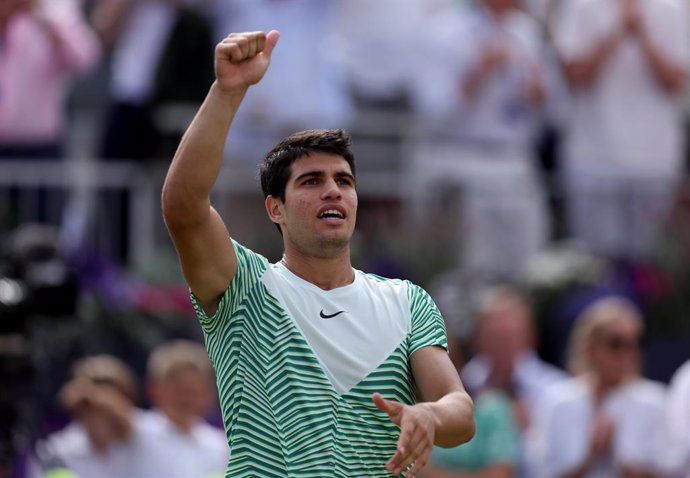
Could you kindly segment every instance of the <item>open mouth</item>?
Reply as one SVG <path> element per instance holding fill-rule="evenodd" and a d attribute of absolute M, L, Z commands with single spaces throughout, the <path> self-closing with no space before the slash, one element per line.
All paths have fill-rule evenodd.
<path fill-rule="evenodd" d="M 319 214 L 318 217 L 320 219 L 344 219 L 345 215 L 341 212 L 335 209 L 327 209 Z"/>

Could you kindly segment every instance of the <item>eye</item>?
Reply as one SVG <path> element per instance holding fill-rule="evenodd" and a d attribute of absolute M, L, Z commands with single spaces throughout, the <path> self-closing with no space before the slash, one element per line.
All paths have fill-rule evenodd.
<path fill-rule="evenodd" d="M 339 185 L 350 186 L 352 185 L 352 180 L 348 178 L 340 178 L 336 180 Z"/>
<path fill-rule="evenodd" d="M 314 185 L 318 184 L 318 178 L 308 178 L 310 179 L 306 179 L 302 184 L 307 185 Z"/>

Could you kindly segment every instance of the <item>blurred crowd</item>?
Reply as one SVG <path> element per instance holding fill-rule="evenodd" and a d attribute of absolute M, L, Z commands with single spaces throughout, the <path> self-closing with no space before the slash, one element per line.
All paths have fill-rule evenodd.
<path fill-rule="evenodd" d="M 690 338 L 690 199 L 688 176 L 690 161 L 690 0 L 119 0 L 1 0 L 0 5 L 0 180 L 24 162 L 38 177 L 46 164 L 80 160 L 95 163 L 132 163 L 143 176 L 168 159 L 213 79 L 213 48 L 228 32 L 279 29 L 283 36 L 262 86 L 250 90 L 233 126 L 227 161 L 254 169 L 262 155 L 287 133 L 310 128 L 345 127 L 353 133 L 362 197 L 394 196 L 377 218 L 400 218 L 383 239 L 388 254 L 420 230 L 433 237 L 451 229 L 443 251 L 447 269 L 461 271 L 462 281 L 444 276 L 428 285 L 448 320 L 456 365 L 475 401 L 476 439 L 459 449 L 436 450 L 424 478 L 469 477 L 690 477 L 690 361 L 676 370 L 668 384 L 644 378 L 645 334 L 658 328 L 660 313 Z M 77 297 L 85 291 L 98 298 L 101 309 L 117 315 L 122 297 L 141 313 L 145 303 L 190 313 L 177 302 L 186 291 L 146 289 L 124 272 L 132 211 L 143 206 L 115 186 L 95 197 L 37 185 L 27 216 L 25 185 L 0 181 L 0 231 L 15 241 L 3 251 L 0 278 L 0 477 L 222 477 L 227 454 L 224 433 L 206 423 L 214 414 L 212 371 L 193 333 L 157 335 L 137 351 L 113 347 L 96 355 L 92 346 L 69 351 L 70 372 L 52 367 L 43 350 L 43 376 L 26 380 L 42 354 L 21 341 L 30 334 L 27 316 L 39 315 L 46 334 L 56 316 L 86 316 Z M 528 282 L 553 273 L 543 255 L 560 241 L 608 270 L 596 276 L 597 294 L 560 302 L 562 315 L 540 307 Z M 52 416 L 32 409 L 31 387 L 48 383 L 59 396 L 35 401 L 60 409 L 67 428 L 34 423 Z M 88 210 L 105 237 L 122 236 L 115 251 L 94 251 L 84 239 Z M 49 223 L 54 228 L 27 241 L 8 234 L 29 221 Z M 410 272 L 415 259 L 392 264 L 368 257 L 376 272 Z M 424 237 L 416 261 L 430 264 L 437 244 Z M 604 274 L 625 290 L 600 294 Z M 79 109 L 91 101 L 98 105 L 92 117 Z M 187 335 L 187 341 L 166 341 L 173 335 Z M 443 300 L 448 289 L 458 302 Z M 574 273 L 579 284 L 589 273 Z M 676 364 L 690 358 L 687 348 Z M 362 207 L 363 227 L 370 217 Z M 80 127 L 93 136 L 84 141 Z"/>

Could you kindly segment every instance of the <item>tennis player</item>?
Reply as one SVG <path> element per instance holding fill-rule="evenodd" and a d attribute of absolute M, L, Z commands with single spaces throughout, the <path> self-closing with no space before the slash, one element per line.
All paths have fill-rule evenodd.
<path fill-rule="evenodd" d="M 284 258 L 275 264 L 233 240 L 223 220 L 211 205 L 210 194 L 221 167 L 224 145 L 232 120 L 248 88 L 259 82 L 267 70 L 279 35 L 278 31 L 230 34 L 215 49 L 216 80 L 181 142 L 166 177 L 162 195 L 163 214 L 180 260 L 205 337 L 207 349 L 214 366 L 230 452 L 226 477 L 412 477 L 427 463 L 433 444 L 449 447 L 468 441 L 474 434 L 472 404 L 448 356 L 444 322 L 435 304 L 424 290 L 408 281 L 384 279 L 355 269 L 351 266 L 350 245 L 357 211 L 355 167 L 349 136 L 340 130 L 317 130 L 295 133 L 278 144 L 263 160 L 260 173 L 268 218 L 279 227 L 284 243 Z"/>

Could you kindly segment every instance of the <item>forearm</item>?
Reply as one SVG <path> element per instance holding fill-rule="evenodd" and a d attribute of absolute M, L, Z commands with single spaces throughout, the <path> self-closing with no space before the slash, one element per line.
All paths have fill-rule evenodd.
<path fill-rule="evenodd" d="M 205 219 L 209 213 L 211 190 L 219 174 L 222 163 L 225 141 L 232 121 L 245 93 L 246 89 L 236 93 L 225 93 L 214 83 L 200 109 L 183 137 L 167 174 L 162 193 L 163 213 L 168 227 L 191 225 Z"/>
<path fill-rule="evenodd" d="M 582 89 L 591 86 L 597 78 L 601 70 L 618 46 L 623 36 L 623 31 L 616 31 L 600 42 L 590 54 L 582 58 L 572 61 L 566 63 L 565 69 L 567 77 L 571 85 L 575 89 Z"/>
<path fill-rule="evenodd" d="M 686 73 L 683 68 L 671 60 L 661 51 L 657 48 L 651 40 L 646 32 L 640 32 L 639 37 L 639 41 L 641 48 L 654 75 L 661 87 L 669 94 L 673 94 L 677 93 L 685 87 Z"/>
<path fill-rule="evenodd" d="M 428 409 L 432 414 L 435 426 L 435 436 L 434 443 L 439 446 L 446 448 L 454 447 L 469 441 L 475 435 L 475 424 L 473 414 L 473 404 L 471 399 L 465 391 L 457 391 L 448 394 L 435 402 L 427 402 L 420 404 Z"/>

